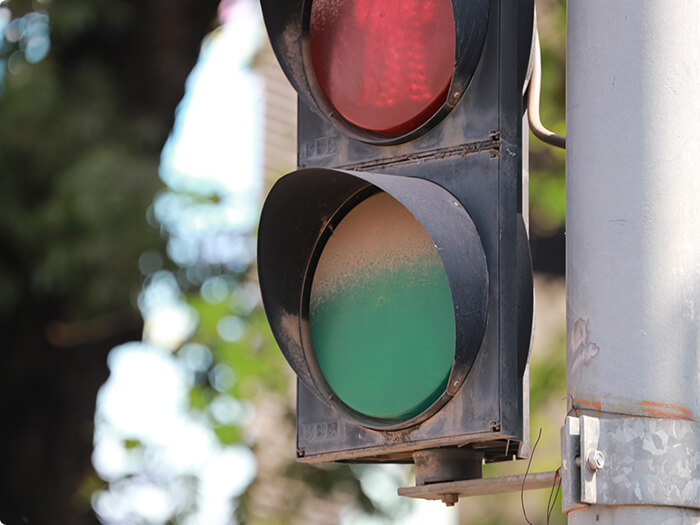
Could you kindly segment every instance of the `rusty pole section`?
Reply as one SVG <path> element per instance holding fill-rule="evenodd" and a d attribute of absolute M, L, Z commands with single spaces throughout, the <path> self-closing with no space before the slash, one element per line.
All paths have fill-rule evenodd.
<path fill-rule="evenodd" d="M 571 524 L 700 523 L 700 262 L 700 11 L 699 0 L 568 0 L 567 95 L 567 377 L 570 417 L 564 432 L 575 433 L 576 461 L 563 450 L 565 495 L 564 508 Z"/>

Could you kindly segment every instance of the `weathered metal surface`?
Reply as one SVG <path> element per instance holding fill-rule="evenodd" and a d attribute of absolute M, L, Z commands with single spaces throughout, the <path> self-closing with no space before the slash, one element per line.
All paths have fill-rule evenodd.
<path fill-rule="evenodd" d="M 429 484 L 415 487 L 403 487 L 398 489 L 398 495 L 431 500 L 443 500 L 449 505 L 454 504 L 459 497 L 480 496 L 532 490 L 545 489 L 552 489 L 559 475 L 557 471 L 517 475 Z"/>
<path fill-rule="evenodd" d="M 614 395 L 597 392 L 570 391 L 568 399 L 569 403 L 569 410 L 578 415 L 587 414 L 599 417 L 603 414 L 620 415 L 686 420 L 690 421 L 694 419 L 692 410 L 681 405 L 624 396 Z"/>
<path fill-rule="evenodd" d="M 580 418 L 568 417 L 562 431 L 562 510 L 566 514 L 589 505 L 646 505 L 679 507 L 700 509 L 700 423 L 681 420 L 631 417 L 602 419 L 582 415 Z"/>
<path fill-rule="evenodd" d="M 700 222 L 700 176 L 700 148 L 690 146 L 700 143 L 700 105 L 697 101 L 700 78 L 700 34 L 697 30 L 700 8 L 698 0 L 661 1 L 657 0 L 570 0 L 568 4 L 567 57 L 567 174 L 566 181 L 568 374 L 567 381 L 571 409 L 598 416 L 609 414 L 700 420 L 700 396 L 698 390 L 700 367 L 700 243 L 694 242 Z"/>
<path fill-rule="evenodd" d="M 696 0 L 568 0 L 567 5 L 567 150 L 566 154 L 567 304 L 567 386 L 571 410 L 577 415 L 592 414 L 601 418 L 597 431 L 591 424 L 581 429 L 588 448 L 599 450 L 605 457 L 604 467 L 593 473 L 583 466 L 584 486 L 582 491 L 591 505 L 569 515 L 569 524 L 611 523 L 700 524 L 699 464 L 700 376 L 700 243 L 695 242 L 700 221 L 700 180 L 698 176 L 700 132 L 700 105 L 698 99 L 700 52 L 700 3 Z M 585 463 L 586 450 L 580 451 Z"/>
<path fill-rule="evenodd" d="M 416 486 L 459 480 L 469 480 L 482 478 L 482 469 L 483 455 L 469 449 L 461 448 L 443 448 L 418 451 L 413 453 L 413 458 L 415 465 Z"/>
<path fill-rule="evenodd" d="M 700 516 L 697 511 L 685 508 L 669 507 L 637 506 L 591 506 L 589 510 L 570 513 L 568 517 L 568 525 L 603 525 L 607 524 L 620 525 L 700 525 Z"/>
<path fill-rule="evenodd" d="M 588 457 L 592 451 L 599 451 L 604 457 L 604 466 L 595 470 L 581 467 L 581 502 L 592 504 L 617 505 L 649 505 L 686 507 L 700 509 L 700 424 L 688 421 L 647 418 L 623 418 L 603 419 L 581 416 L 581 447 L 582 457 Z"/>
<path fill-rule="evenodd" d="M 580 466 L 577 465 L 577 458 L 581 458 L 580 435 L 580 419 L 577 417 L 567 417 L 565 423 L 561 431 L 561 451 L 562 463 L 561 467 L 562 485 L 561 489 L 562 497 L 562 512 L 567 515 L 572 511 L 586 507 L 586 505 L 581 503 L 581 483 Z"/>

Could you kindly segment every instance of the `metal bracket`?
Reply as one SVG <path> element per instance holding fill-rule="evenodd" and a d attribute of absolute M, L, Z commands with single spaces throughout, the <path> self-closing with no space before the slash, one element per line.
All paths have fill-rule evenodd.
<path fill-rule="evenodd" d="M 587 507 L 581 503 L 581 483 L 580 466 L 577 465 L 577 457 L 580 461 L 581 454 L 580 435 L 580 419 L 576 417 L 567 417 L 564 425 L 561 430 L 561 443 L 562 463 L 561 467 L 562 483 L 562 511 L 565 515 L 574 510 Z"/>
<path fill-rule="evenodd" d="M 582 416 L 567 418 L 562 431 L 562 509 L 565 514 L 589 504 L 614 505 L 647 505 L 680 507 L 700 509 L 700 424 L 687 420 L 628 417 L 605 419 Z"/>
<path fill-rule="evenodd" d="M 554 485 L 558 475 L 557 471 L 528 474 L 456 481 L 428 484 L 412 487 L 398 488 L 398 495 L 431 500 L 441 500 L 448 506 L 454 505 L 460 497 L 466 497 L 499 494 L 524 490 L 551 489 Z"/>

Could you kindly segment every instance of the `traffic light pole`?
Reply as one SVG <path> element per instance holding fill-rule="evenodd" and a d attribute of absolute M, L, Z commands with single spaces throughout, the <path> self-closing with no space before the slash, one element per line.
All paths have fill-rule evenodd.
<path fill-rule="evenodd" d="M 563 506 L 571 525 L 594 523 L 698 523 L 700 516 L 700 255 L 700 3 L 696 0 L 568 0 L 567 89 L 567 378 L 569 416 L 562 432 Z"/>

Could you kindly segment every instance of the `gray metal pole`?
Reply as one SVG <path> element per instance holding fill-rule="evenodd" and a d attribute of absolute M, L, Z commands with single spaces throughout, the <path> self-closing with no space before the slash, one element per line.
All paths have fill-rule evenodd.
<path fill-rule="evenodd" d="M 700 0 L 568 0 L 567 73 L 567 375 L 570 415 L 591 415 L 586 432 L 590 438 L 594 424 L 601 424 L 598 440 L 606 464 L 598 473 L 586 467 L 587 448 L 582 445 L 582 475 L 595 503 L 570 510 L 569 524 L 700 523 L 700 434 L 697 423 L 700 418 Z M 612 437 L 625 444 L 635 459 L 623 458 L 625 446 L 613 451 Z M 648 462 L 649 479 L 634 473 Z M 672 458 L 673 450 L 683 450 L 683 455 Z M 666 497 L 657 495 L 661 486 L 666 490 Z"/>

